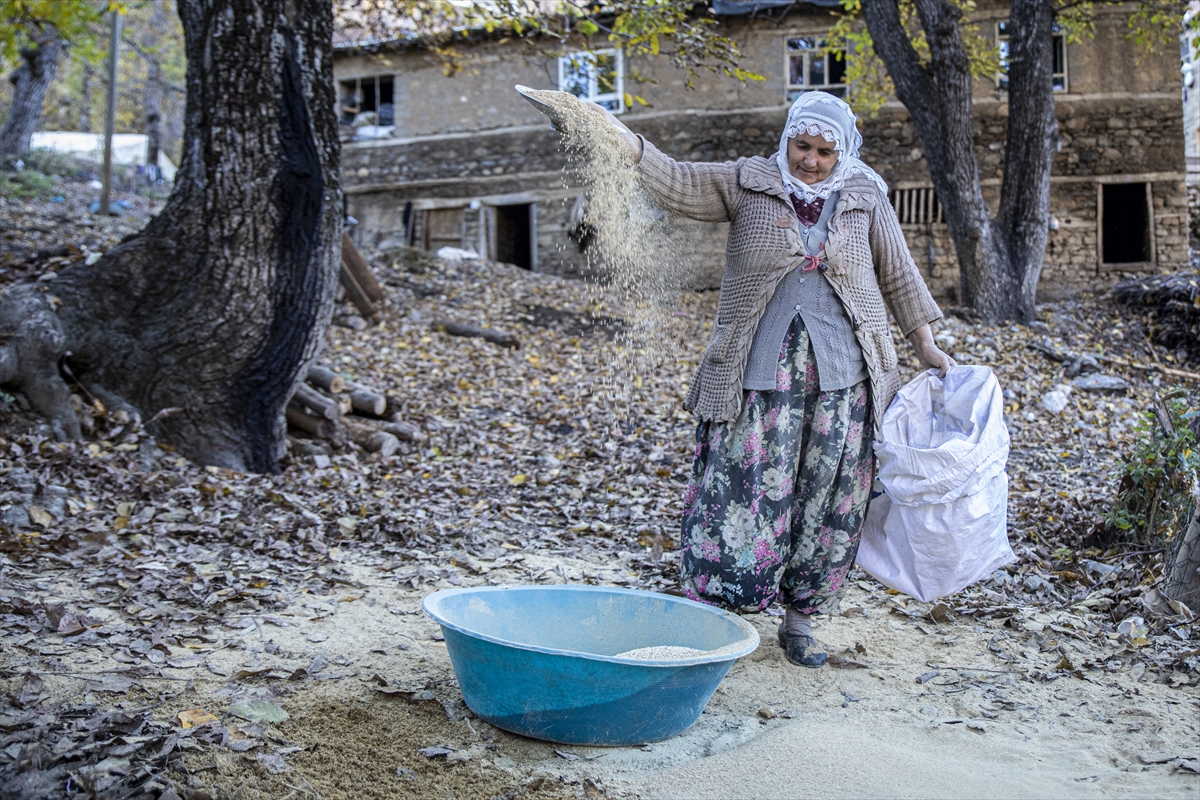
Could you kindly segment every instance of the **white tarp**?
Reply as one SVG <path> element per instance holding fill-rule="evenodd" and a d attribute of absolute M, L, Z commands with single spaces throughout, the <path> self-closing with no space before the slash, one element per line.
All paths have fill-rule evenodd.
<path fill-rule="evenodd" d="M 104 137 L 98 133 L 46 131 L 33 133 L 30 147 L 51 149 L 61 152 L 68 152 L 98 161 L 103 159 Z M 148 137 L 144 134 L 113 134 L 113 164 L 138 165 L 145 164 Z M 164 180 L 173 181 L 177 168 L 160 149 L 158 163 Z"/>
<path fill-rule="evenodd" d="M 956 592 L 1016 559 L 1007 539 L 1007 458 L 1011 444 L 1003 418 L 1002 390 L 991 369 L 981 366 L 953 366 L 943 381 L 934 371 L 926 371 L 902 388 L 883 416 L 883 440 L 874 445 L 879 467 L 875 491 L 870 504 L 856 563 L 886 585 L 925 602 Z"/>

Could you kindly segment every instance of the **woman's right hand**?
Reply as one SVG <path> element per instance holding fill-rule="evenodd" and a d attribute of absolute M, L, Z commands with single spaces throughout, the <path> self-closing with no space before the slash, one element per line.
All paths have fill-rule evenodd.
<path fill-rule="evenodd" d="M 597 103 L 589 101 L 584 101 L 585 104 L 590 106 L 602 113 L 613 126 L 618 129 L 630 150 L 632 156 L 635 163 L 641 160 L 643 147 L 641 138 L 636 135 L 610 111 Z"/>

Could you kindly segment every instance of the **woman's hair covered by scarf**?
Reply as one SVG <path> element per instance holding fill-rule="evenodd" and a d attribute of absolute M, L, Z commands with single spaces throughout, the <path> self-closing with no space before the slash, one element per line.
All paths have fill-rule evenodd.
<path fill-rule="evenodd" d="M 801 94 L 792 105 L 780 140 L 777 162 L 785 185 L 791 194 L 806 202 L 827 198 L 834 192 L 839 191 L 852 174 L 861 174 L 876 183 L 886 196 L 888 189 L 882 178 L 858 157 L 862 138 L 856 127 L 856 117 L 847 103 L 832 95 L 818 90 Z M 795 178 L 790 172 L 787 154 L 789 140 L 803 133 L 821 137 L 833 144 L 840 157 L 827 179 L 815 185 L 807 185 Z"/>

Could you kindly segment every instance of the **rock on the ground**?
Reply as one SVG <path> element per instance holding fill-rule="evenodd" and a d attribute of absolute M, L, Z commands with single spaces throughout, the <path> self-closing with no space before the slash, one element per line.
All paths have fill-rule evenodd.
<path fill-rule="evenodd" d="M 1058 390 L 1054 390 L 1045 393 L 1040 399 L 1040 403 L 1043 408 L 1053 414 L 1059 414 L 1065 409 L 1068 403 L 1068 399 L 1065 392 Z"/>
<path fill-rule="evenodd" d="M 1129 386 L 1128 382 L 1118 376 L 1099 374 L 1093 374 L 1083 377 L 1079 377 L 1072 381 L 1072 387 L 1085 391 L 1104 392 L 1124 392 L 1128 390 Z"/>

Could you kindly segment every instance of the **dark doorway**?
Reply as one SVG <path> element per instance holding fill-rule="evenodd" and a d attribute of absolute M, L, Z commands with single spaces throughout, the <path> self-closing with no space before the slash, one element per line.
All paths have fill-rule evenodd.
<path fill-rule="evenodd" d="M 533 268 L 532 239 L 532 218 L 531 204 L 495 206 L 496 236 L 496 261 L 511 263 L 528 270 Z"/>
<path fill-rule="evenodd" d="M 1151 262 L 1150 229 L 1147 183 L 1128 183 L 1124 184 L 1103 184 L 1102 189 L 1103 215 L 1102 224 L 1103 258 L 1104 264 Z"/>

